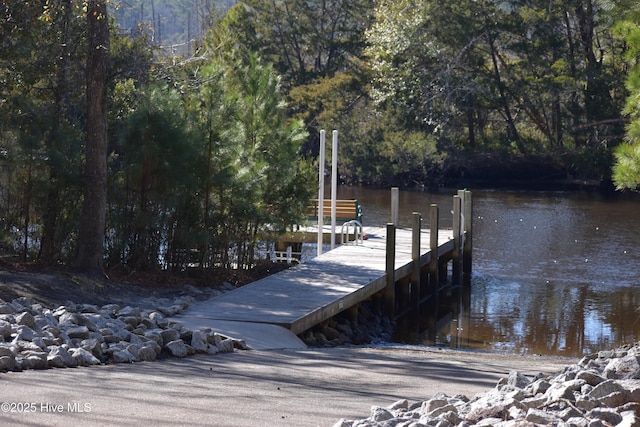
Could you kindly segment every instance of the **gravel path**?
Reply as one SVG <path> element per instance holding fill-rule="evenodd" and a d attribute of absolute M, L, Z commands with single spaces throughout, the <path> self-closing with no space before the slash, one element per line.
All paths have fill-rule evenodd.
<path fill-rule="evenodd" d="M 20 413 L 5 412 L 5 403 L 0 414 L 0 425 L 78 425 L 105 426 L 109 425 L 274 426 L 332 426 L 341 418 L 360 419 L 369 417 L 371 405 L 386 406 L 400 399 L 424 400 L 441 391 L 450 395 L 463 394 L 469 397 L 493 387 L 513 369 L 532 376 L 540 372 L 551 374 L 576 361 L 572 359 L 505 355 L 432 349 L 427 350 L 343 347 L 284 351 L 237 351 L 231 354 L 204 355 L 181 359 L 173 358 L 155 362 L 40 371 L 9 372 L 0 375 L 0 401 L 12 404 Z"/>

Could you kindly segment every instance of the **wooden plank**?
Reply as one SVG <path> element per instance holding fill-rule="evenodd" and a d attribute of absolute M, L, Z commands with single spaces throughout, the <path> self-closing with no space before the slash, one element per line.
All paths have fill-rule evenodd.
<path fill-rule="evenodd" d="M 367 228 L 368 239 L 361 245 L 343 245 L 292 268 L 267 277 L 210 300 L 210 319 L 274 324 L 283 326 L 298 334 L 326 320 L 364 300 L 384 289 L 386 285 L 385 265 L 386 255 L 386 230 Z M 397 240 L 394 279 L 411 275 L 413 260 L 411 241 L 416 239 L 409 230 L 396 229 Z M 420 238 L 421 247 L 420 265 L 426 265 L 430 259 L 429 247 L 430 235 L 429 230 L 422 230 Z M 452 233 L 440 231 L 438 238 L 441 247 L 439 252 L 444 254 L 453 250 Z"/>

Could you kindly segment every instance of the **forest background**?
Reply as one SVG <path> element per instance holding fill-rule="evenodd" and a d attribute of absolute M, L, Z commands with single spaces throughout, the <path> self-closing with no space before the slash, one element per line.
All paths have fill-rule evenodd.
<path fill-rule="evenodd" d="M 316 191 L 319 129 L 340 130 L 339 169 L 342 183 L 427 188 L 464 184 L 534 183 L 540 188 L 559 183 L 588 182 L 600 187 L 637 190 L 640 179 L 640 66 L 640 7 L 635 1 L 575 0 L 463 0 L 459 1 L 281 0 L 216 1 L 210 0 L 1 0 L 0 5 L 0 255 L 42 265 L 67 265 L 77 258 L 84 237 L 79 224 L 88 218 L 82 204 L 92 197 L 90 157 L 91 89 L 92 23 L 109 23 L 102 45 L 108 58 L 105 91 L 106 149 L 105 218 L 99 229 L 100 268 L 119 272 L 181 270 L 195 263 L 201 269 L 254 267 L 269 251 L 269 243 L 281 230 L 303 221 L 306 204 Z M 93 13 L 96 4 L 107 8 Z"/>

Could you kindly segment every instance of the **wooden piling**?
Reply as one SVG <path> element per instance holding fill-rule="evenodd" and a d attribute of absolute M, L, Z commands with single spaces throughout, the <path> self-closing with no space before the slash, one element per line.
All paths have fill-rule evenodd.
<path fill-rule="evenodd" d="M 453 198 L 453 234 L 454 246 L 452 262 L 452 276 L 451 281 L 453 286 L 456 286 L 460 284 L 461 276 L 461 241 L 462 231 L 461 227 L 462 223 L 461 212 L 461 199 L 459 195 L 455 195 Z"/>
<path fill-rule="evenodd" d="M 399 224 L 399 188 L 393 187 L 391 190 L 391 222 L 397 227 Z"/>
<path fill-rule="evenodd" d="M 384 310 L 386 315 L 391 319 L 395 318 L 395 308 L 396 304 L 395 287 L 395 261 L 396 239 L 396 226 L 392 223 L 388 223 L 387 226 L 386 253 L 386 285 L 384 293 Z"/>
<path fill-rule="evenodd" d="M 472 249 L 473 227 L 473 210 L 472 193 L 465 189 L 464 196 L 464 224 L 465 238 L 463 248 L 463 257 L 462 261 L 463 267 L 463 283 L 466 285 L 470 285 L 472 269 Z"/>
<path fill-rule="evenodd" d="M 439 262 L 439 247 L 438 243 L 439 223 L 439 207 L 435 204 L 430 204 L 430 249 L 429 272 L 429 281 L 427 289 L 428 299 L 426 306 L 426 326 L 428 331 L 427 339 L 431 344 L 435 343 L 439 300 L 440 267 Z"/>
<path fill-rule="evenodd" d="M 410 304 L 413 310 L 411 326 L 411 332 L 418 334 L 419 332 L 420 307 L 421 289 L 421 268 L 420 264 L 421 248 L 421 238 L 422 218 L 421 214 L 417 212 L 413 212 L 412 241 L 412 255 L 413 263 L 411 275 Z"/>
<path fill-rule="evenodd" d="M 429 264 L 430 288 L 437 288 L 439 284 L 438 251 L 438 241 L 439 219 L 439 207 L 435 204 L 431 204 L 430 207 L 430 258 Z"/>

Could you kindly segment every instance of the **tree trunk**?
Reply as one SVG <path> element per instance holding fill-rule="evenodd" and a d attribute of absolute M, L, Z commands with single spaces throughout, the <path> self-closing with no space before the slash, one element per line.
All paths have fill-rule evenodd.
<path fill-rule="evenodd" d="M 58 178 L 58 171 L 59 167 L 53 159 L 55 157 L 52 153 L 59 148 L 60 138 L 59 131 L 61 122 L 68 120 L 69 88 L 69 72 L 70 60 L 68 47 L 69 43 L 69 29 L 72 16 L 71 0 L 65 0 L 60 3 L 63 11 L 61 26 L 61 34 L 59 42 L 59 52 L 57 60 L 55 106 L 55 113 L 59 119 L 53 122 L 52 134 L 47 138 L 47 148 L 49 160 L 49 185 L 46 206 L 43 218 L 43 230 L 40 251 L 40 261 L 47 265 L 54 265 L 59 251 L 56 239 L 60 205 L 58 201 L 60 194 L 60 186 Z"/>
<path fill-rule="evenodd" d="M 87 130 L 84 199 L 75 266 L 82 271 L 93 274 L 103 274 L 104 243 L 106 216 L 107 170 L 107 115 L 105 95 L 109 61 L 109 47 L 110 39 L 106 0 L 89 0 L 87 10 L 88 34 L 89 48 L 87 62 Z"/>
<path fill-rule="evenodd" d="M 491 35 L 487 35 L 488 39 L 495 77 L 496 85 L 498 89 L 500 104 L 501 102 L 504 114 L 507 123 L 507 127 L 509 132 L 509 136 L 515 143 L 521 153 L 525 153 L 525 148 L 520 137 L 514 121 L 506 94 L 505 85 L 502 79 L 499 67 L 496 48 L 494 43 L 494 39 Z"/>

